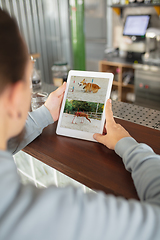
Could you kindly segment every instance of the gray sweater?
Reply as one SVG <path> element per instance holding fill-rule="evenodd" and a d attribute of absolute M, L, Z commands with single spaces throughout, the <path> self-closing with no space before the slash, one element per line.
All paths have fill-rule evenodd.
<path fill-rule="evenodd" d="M 105 195 L 104 192 L 84 194 L 80 189 L 76 189 L 72 187 L 60 188 L 53 186 L 42 190 L 30 185 L 25 186 L 21 184 L 12 155 L 9 151 L 0 151 L 0 240 L 7 240 L 11 239 L 16 240 L 52 240 L 100 240 L 104 239 L 113 240 L 160 240 L 160 156 L 155 154 L 151 148 L 144 144 L 139 144 L 132 138 L 123 138 L 117 143 L 115 151 L 123 160 L 125 168 L 130 171 L 141 202 L 134 200 L 126 200 L 121 197 L 116 197 L 112 195 Z M 24 139 L 19 146 L 12 146 L 11 152 L 16 152 L 24 147 L 42 132 L 43 128 L 53 122 L 52 118 L 48 110 L 43 106 L 34 112 L 29 114 L 26 124 L 26 134 Z"/>

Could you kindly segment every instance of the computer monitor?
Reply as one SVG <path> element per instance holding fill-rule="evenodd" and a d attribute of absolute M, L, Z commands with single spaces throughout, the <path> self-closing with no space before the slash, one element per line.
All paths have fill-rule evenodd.
<path fill-rule="evenodd" d="M 141 40 L 145 38 L 145 34 L 149 24 L 150 19 L 150 15 L 128 15 L 126 18 L 123 31 L 123 36 L 135 37 L 135 40 Z"/>

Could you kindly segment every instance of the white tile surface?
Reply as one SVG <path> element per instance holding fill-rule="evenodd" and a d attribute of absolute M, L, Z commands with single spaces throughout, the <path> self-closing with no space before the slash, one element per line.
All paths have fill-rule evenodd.
<path fill-rule="evenodd" d="M 18 174 L 20 175 L 22 183 L 25 184 L 31 183 L 35 185 L 39 188 L 44 188 L 49 186 L 50 185 L 55 185 L 58 187 L 64 187 L 68 185 L 73 185 L 71 186 L 82 188 L 84 192 L 95 192 L 82 184 L 67 176 L 56 170 L 36 159 L 27 154 L 22 151 L 18 152 L 14 157 L 18 170 Z"/>

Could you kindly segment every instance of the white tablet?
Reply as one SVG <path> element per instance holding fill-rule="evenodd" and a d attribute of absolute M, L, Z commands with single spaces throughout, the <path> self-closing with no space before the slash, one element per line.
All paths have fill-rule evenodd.
<path fill-rule="evenodd" d="M 100 133 L 102 134 L 104 126 L 105 119 L 105 115 L 104 111 L 105 107 L 105 103 L 110 96 L 113 79 L 113 74 L 111 73 L 94 72 L 84 71 L 77 71 L 71 70 L 68 75 L 66 90 L 64 96 L 61 109 L 57 127 L 56 132 L 59 135 L 83 139 L 86 140 L 95 141 L 93 137 L 93 133 Z"/>

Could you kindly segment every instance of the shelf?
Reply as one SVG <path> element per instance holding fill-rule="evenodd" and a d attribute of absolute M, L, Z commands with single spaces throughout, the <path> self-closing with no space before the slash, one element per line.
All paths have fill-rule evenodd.
<path fill-rule="evenodd" d="M 157 12 L 158 16 L 160 16 L 160 4 L 155 4 L 147 3 L 149 4 L 139 3 L 131 3 L 133 4 L 128 4 L 124 5 L 118 4 L 110 5 L 111 9 L 112 7 L 113 9 L 116 13 L 117 14 L 122 16 L 122 10 L 125 8 L 129 8 L 144 7 L 154 7 L 156 12 Z"/>
<path fill-rule="evenodd" d="M 126 96 L 127 92 L 132 93 L 134 92 L 134 86 L 133 84 L 129 84 L 125 85 L 123 83 L 123 78 L 122 80 L 123 74 L 123 72 L 129 69 L 127 68 L 129 68 L 133 71 L 134 71 L 134 67 L 133 64 L 129 64 L 117 62 L 114 62 L 103 60 L 99 62 L 99 71 L 102 72 L 106 72 L 110 71 L 110 68 L 115 68 L 115 69 L 119 68 L 119 71 L 116 71 L 118 81 L 115 81 L 114 79 L 112 86 L 112 90 L 117 90 L 118 92 L 118 101 L 127 101 Z"/>
<path fill-rule="evenodd" d="M 133 89 L 134 89 L 134 85 L 130 84 L 125 85 L 123 84 L 122 83 L 122 87 Z"/>
<path fill-rule="evenodd" d="M 135 7 L 151 7 L 160 6 L 160 2 L 159 4 L 151 4 L 137 3 L 133 3 L 131 4 L 124 4 L 126 5 L 118 4 L 110 5 L 110 7 L 115 8 L 120 8 Z"/>
<path fill-rule="evenodd" d="M 101 60 L 100 63 L 102 65 L 106 65 L 117 66 L 122 67 L 133 68 L 134 66 L 134 64 L 133 63 L 121 62 L 119 61 L 118 63 L 118 61 L 114 62 L 115 61 L 110 61 L 106 59 L 107 60 Z M 120 60 L 120 58 L 118 59 Z"/>
<path fill-rule="evenodd" d="M 119 86 L 119 82 L 115 81 L 113 81 L 113 85 L 118 86 Z"/>

